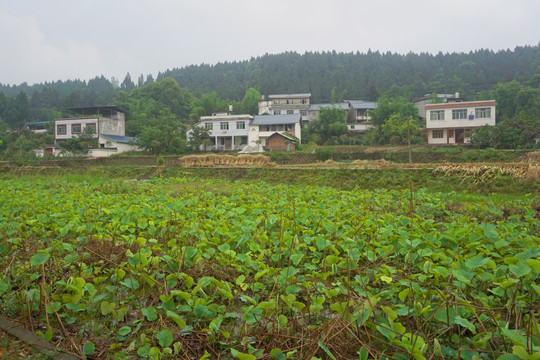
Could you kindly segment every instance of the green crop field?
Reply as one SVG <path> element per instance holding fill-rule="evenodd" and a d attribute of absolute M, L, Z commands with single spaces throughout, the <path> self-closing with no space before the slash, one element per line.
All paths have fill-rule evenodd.
<path fill-rule="evenodd" d="M 537 194 L 479 195 L 463 192 L 435 192 L 420 188 L 393 190 L 338 189 L 324 186 L 271 184 L 266 182 L 211 180 L 172 177 L 130 182 L 118 178 L 62 175 L 35 178 L 8 176 L 0 180 L 0 315 L 38 333 L 57 347 L 90 359 L 176 359 L 461 359 L 540 359 L 540 257 L 540 198 Z"/>

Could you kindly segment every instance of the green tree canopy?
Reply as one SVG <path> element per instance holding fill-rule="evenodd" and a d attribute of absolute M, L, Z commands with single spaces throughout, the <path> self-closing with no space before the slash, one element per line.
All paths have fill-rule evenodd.
<path fill-rule="evenodd" d="M 151 152 L 155 155 L 166 154 L 179 154 L 187 152 L 186 128 L 185 124 L 168 111 L 164 111 L 157 117 L 147 119 L 138 137 L 140 147 Z"/>
<path fill-rule="evenodd" d="M 405 98 L 400 96 L 392 98 L 385 96 L 383 96 L 378 100 L 376 109 L 372 110 L 370 113 L 374 125 L 378 126 L 382 126 L 386 120 L 387 120 L 394 114 L 398 114 L 401 118 L 405 119 L 410 118 L 417 120 L 419 117 L 417 108 Z"/>
<path fill-rule="evenodd" d="M 347 111 L 336 107 L 332 107 L 330 108 L 325 108 L 321 109 L 318 119 L 310 121 L 306 129 L 306 133 L 309 139 L 320 145 L 326 143 L 331 139 L 337 140 L 340 136 L 348 133 L 348 129 L 346 123 L 347 115 Z"/>

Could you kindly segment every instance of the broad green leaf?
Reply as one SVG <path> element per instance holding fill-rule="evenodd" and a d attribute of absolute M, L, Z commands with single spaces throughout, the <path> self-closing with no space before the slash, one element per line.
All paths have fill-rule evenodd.
<path fill-rule="evenodd" d="M 9 289 L 9 285 L 4 280 L 0 279 L 0 294 L 1 294 L 8 290 Z"/>
<path fill-rule="evenodd" d="M 41 265 L 49 260 L 50 256 L 48 253 L 35 253 L 30 259 L 30 263 L 35 266 L 37 266 Z"/>
<path fill-rule="evenodd" d="M 90 355 L 92 355 L 95 351 L 95 346 L 91 341 L 87 341 L 83 346 L 83 354 L 87 356 Z"/>
<path fill-rule="evenodd" d="M 131 328 L 128 326 L 124 326 L 119 329 L 118 333 L 120 336 L 124 336 L 128 335 L 131 331 Z"/>
<path fill-rule="evenodd" d="M 235 349 L 231 348 L 231 354 L 234 355 L 232 356 L 241 360 L 255 360 L 256 358 L 254 355 L 242 353 L 238 351 Z"/>
<path fill-rule="evenodd" d="M 511 348 L 513 349 L 512 353 L 517 356 L 522 360 L 540 360 L 540 352 L 535 352 L 531 354 L 528 353 L 526 349 L 522 346 L 515 345 Z"/>
<path fill-rule="evenodd" d="M 522 277 L 530 273 L 531 272 L 531 268 L 526 264 L 522 262 L 518 262 L 517 264 L 513 264 L 509 266 L 509 270 L 518 278 Z"/>
<path fill-rule="evenodd" d="M 181 316 L 172 311 L 167 310 L 166 313 L 167 317 L 171 318 L 179 327 L 181 329 L 183 329 L 186 325 L 186 323 Z"/>
<path fill-rule="evenodd" d="M 107 315 L 110 313 L 115 309 L 116 305 L 115 303 L 110 303 L 107 301 L 103 301 L 100 306 L 101 311 L 102 315 L 106 316 Z"/>
<path fill-rule="evenodd" d="M 284 329 L 288 322 L 288 318 L 285 315 L 281 314 L 278 317 L 278 324 L 280 329 Z"/>
<path fill-rule="evenodd" d="M 272 359 L 282 360 L 286 360 L 287 358 L 287 356 L 283 353 L 281 349 L 277 348 L 275 348 L 270 351 L 270 355 Z"/>
<path fill-rule="evenodd" d="M 502 334 L 510 339 L 515 345 L 522 346 L 526 346 L 527 344 L 527 339 L 523 336 L 522 335 L 518 334 L 513 330 L 503 327 L 501 327 L 500 330 L 501 334 Z"/>
<path fill-rule="evenodd" d="M 367 349 L 363 346 L 362 346 L 360 350 L 357 353 L 359 356 L 358 360 L 367 360 L 369 354 Z"/>
<path fill-rule="evenodd" d="M 148 306 L 150 307 L 144 308 L 141 311 L 148 321 L 155 321 L 157 318 L 157 313 L 156 309 L 152 306 Z"/>
<path fill-rule="evenodd" d="M 172 344 L 174 339 L 171 331 L 167 329 L 165 329 L 160 331 L 156 334 L 156 338 L 157 338 L 160 345 L 160 346 L 164 347 L 168 347 Z"/>
<path fill-rule="evenodd" d="M 527 261 L 526 259 L 526 264 L 530 266 L 535 272 L 539 272 L 540 274 L 540 261 L 536 259 L 528 259 Z"/>
<path fill-rule="evenodd" d="M 467 320 L 459 316 L 456 316 L 454 320 L 454 323 L 462 326 L 468 329 L 474 334 L 476 333 L 476 327 L 471 323 Z"/>

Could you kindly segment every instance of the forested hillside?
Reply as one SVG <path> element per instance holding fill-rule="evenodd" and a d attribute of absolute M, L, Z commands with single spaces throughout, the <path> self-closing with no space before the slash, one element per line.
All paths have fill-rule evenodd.
<path fill-rule="evenodd" d="M 540 64 L 540 46 L 527 46 L 503 51 L 480 50 L 473 52 L 430 55 L 426 53 L 402 55 L 388 52 L 348 53 L 325 52 L 300 54 L 292 52 L 275 55 L 267 55 L 240 62 L 226 62 L 213 65 L 194 65 L 165 71 L 158 74 L 157 80 L 173 77 L 183 89 L 187 89 L 196 97 L 214 91 L 223 99 L 240 100 L 249 88 L 256 88 L 262 94 L 310 92 L 314 101 L 327 101 L 333 88 L 347 97 L 375 100 L 394 85 L 402 87 L 410 98 L 433 92 L 446 93 L 460 92 L 469 98 L 480 92 L 493 89 L 497 83 L 515 80 L 524 83 L 532 76 Z M 18 85 L 0 85 L 0 92 L 9 97 L 15 97 L 22 92 L 28 96 L 32 108 L 46 107 L 53 108 L 102 104 L 108 103 L 120 89 L 128 91 L 154 81 L 153 77 L 141 75 L 134 81 L 128 73 L 122 82 L 100 76 L 88 81 L 77 80 L 57 81 L 29 86 L 25 83 Z"/>
<path fill-rule="evenodd" d="M 261 94 L 306 92 L 310 92 L 315 101 L 327 101 L 332 88 L 336 87 L 339 92 L 346 91 L 346 97 L 374 100 L 394 85 L 405 87 L 410 98 L 432 92 L 449 93 L 459 91 L 466 96 L 471 96 L 479 92 L 492 89 L 497 83 L 514 80 L 527 81 L 540 64 L 540 46 L 534 47 L 518 47 L 513 50 L 494 52 L 490 50 L 480 50 L 466 54 L 460 53 L 430 55 L 426 53 L 420 54 L 411 53 L 404 55 L 374 52 L 362 53 L 342 53 L 330 52 L 297 54 L 299 53 L 287 53 L 276 55 L 266 55 L 243 62 L 221 63 L 214 65 L 200 65 L 170 70 L 159 74 L 157 78 L 172 77 L 177 80 L 180 86 L 188 88 L 194 96 L 215 90 L 222 98 L 239 99 L 249 87 L 256 87 Z"/>
<path fill-rule="evenodd" d="M 59 81 L 34 85 L 0 86 L 0 152 L 6 156 L 28 152 L 37 147 L 52 142 L 52 135 L 36 136 L 21 132 L 25 123 L 40 121 L 49 121 L 69 114 L 62 110 L 71 107 L 115 104 L 126 110 L 126 134 L 139 138 L 144 148 L 157 154 L 187 151 L 189 147 L 185 139 L 185 130 L 201 116 L 227 110 L 231 104 L 236 113 L 257 114 L 257 103 L 261 95 L 310 92 L 314 103 L 347 98 L 377 101 L 379 105 L 372 115 L 377 128 L 361 137 L 347 132 L 344 114 L 329 114 L 327 123 L 335 132 L 325 131 L 325 126 L 315 123 L 304 129 L 304 140 L 320 144 L 400 144 L 405 141 L 406 119 L 419 117 L 410 100 L 425 94 L 459 92 L 467 100 L 493 99 L 497 100 L 497 127 L 477 131 L 472 143 L 480 147 L 514 148 L 535 146 L 535 139 L 540 137 L 540 46 L 527 46 L 505 51 L 480 50 L 466 54 L 399 54 L 372 52 L 361 54 L 328 52 L 318 53 L 267 55 L 241 62 L 195 65 L 159 73 L 156 80 L 150 75 L 140 75 L 134 82 L 129 72 L 122 81 L 98 76 L 88 81 L 79 80 Z M 420 119 L 412 125 L 411 139 L 415 143 L 425 143 L 424 134 L 421 130 L 424 125 Z"/>

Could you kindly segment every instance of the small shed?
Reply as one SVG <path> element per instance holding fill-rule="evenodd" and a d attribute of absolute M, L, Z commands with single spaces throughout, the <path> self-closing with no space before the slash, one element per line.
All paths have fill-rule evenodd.
<path fill-rule="evenodd" d="M 298 139 L 291 135 L 287 133 L 276 132 L 269 136 L 267 140 L 266 146 L 267 150 L 274 151 L 295 151 Z"/>

